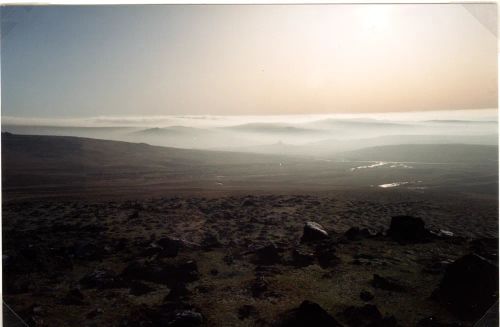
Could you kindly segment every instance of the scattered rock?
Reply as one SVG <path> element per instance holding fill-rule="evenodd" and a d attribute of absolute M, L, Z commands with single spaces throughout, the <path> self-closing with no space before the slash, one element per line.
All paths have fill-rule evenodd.
<path fill-rule="evenodd" d="M 461 319 L 471 321 L 480 318 L 498 298 L 498 267 L 485 259 L 475 254 L 468 254 L 458 259 L 447 267 L 445 274 L 437 290 L 433 293 L 433 297 L 437 299 L 448 307 L 455 315 Z"/>
<path fill-rule="evenodd" d="M 276 325 L 282 327 L 302 327 L 306 326 L 323 327 L 331 327 L 342 326 L 336 319 L 325 311 L 321 306 L 316 303 L 306 300 L 297 308 L 289 311 L 283 314 L 281 318 Z"/>
<path fill-rule="evenodd" d="M 315 222 L 309 221 L 305 223 L 303 230 L 303 234 L 301 240 L 301 242 L 312 242 L 322 240 L 326 238 L 328 238 L 328 234 L 321 225 Z"/>
<path fill-rule="evenodd" d="M 401 292 L 405 291 L 405 287 L 399 283 L 400 282 L 394 279 L 395 278 L 387 277 L 383 277 L 377 274 L 374 274 L 373 277 L 372 283 L 371 283 L 374 288 L 377 288 L 390 291 Z"/>
<path fill-rule="evenodd" d="M 431 235 L 429 231 L 425 228 L 425 224 L 422 219 L 410 216 L 396 216 L 392 218 L 389 230 L 388 231 L 388 236 L 394 240 L 400 243 L 412 243 L 425 242 L 429 240 Z"/>

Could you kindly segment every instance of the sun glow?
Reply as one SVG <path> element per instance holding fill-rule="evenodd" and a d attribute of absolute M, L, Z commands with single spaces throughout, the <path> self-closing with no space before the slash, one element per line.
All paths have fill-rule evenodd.
<path fill-rule="evenodd" d="M 362 23 L 365 28 L 371 31 L 380 31 L 385 30 L 390 27 L 391 19 L 391 12 L 392 10 L 390 6 L 382 5 L 378 5 L 364 6 L 359 8 L 361 16 Z"/>

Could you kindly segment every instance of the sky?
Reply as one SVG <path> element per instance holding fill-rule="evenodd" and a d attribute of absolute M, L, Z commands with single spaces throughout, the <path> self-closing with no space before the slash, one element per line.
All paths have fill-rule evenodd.
<path fill-rule="evenodd" d="M 465 6 L 456 4 L 407 4 L 403 5 L 217 5 L 51 6 L 2 8 L 1 57 L 2 117 L 30 118 L 131 117 L 178 115 L 275 115 L 395 112 L 497 108 L 497 32 L 479 19 L 482 13 L 496 13 L 495 5 L 481 4 Z"/>

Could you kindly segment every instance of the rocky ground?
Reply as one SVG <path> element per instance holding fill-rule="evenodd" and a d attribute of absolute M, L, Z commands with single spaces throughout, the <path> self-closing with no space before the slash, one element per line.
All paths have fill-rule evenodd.
<path fill-rule="evenodd" d="M 68 201 L 46 200 L 6 202 L 3 206 L 3 246 L 4 300 L 31 326 L 365 326 L 472 326 L 498 298 L 498 221 L 497 204 L 493 201 L 421 198 L 357 198 L 347 195 L 288 195 L 243 195 L 208 197 L 174 197 L 137 200 L 82 200 Z"/>

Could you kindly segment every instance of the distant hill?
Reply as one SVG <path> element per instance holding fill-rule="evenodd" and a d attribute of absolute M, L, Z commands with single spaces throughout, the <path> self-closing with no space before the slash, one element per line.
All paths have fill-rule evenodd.
<path fill-rule="evenodd" d="M 125 166 L 146 168 L 147 167 L 167 167 L 172 168 L 177 166 L 181 167 L 186 165 L 229 164 L 256 162 L 266 162 L 270 160 L 278 160 L 274 156 L 249 154 L 232 152 L 184 149 L 168 147 L 154 146 L 143 143 L 134 143 L 75 137 L 52 136 L 19 135 L 8 133 L 2 133 L 2 161 L 8 168 L 13 163 L 17 169 L 21 165 L 27 167 L 40 168 L 37 164 L 52 165 L 62 168 L 71 164 L 88 167 L 102 167 Z"/>
<path fill-rule="evenodd" d="M 371 147 L 344 153 L 342 154 L 346 159 L 353 160 L 382 161 L 401 161 L 418 162 L 441 163 L 457 163 L 461 162 L 472 163 L 498 163 L 498 147 L 487 145 L 455 144 L 406 144 L 404 145 L 391 145 Z"/>
<path fill-rule="evenodd" d="M 237 125 L 233 126 L 223 127 L 220 129 L 252 133 L 273 133 L 294 134 L 317 133 L 322 133 L 322 131 L 316 129 L 312 129 L 308 128 L 277 123 L 249 123 L 247 124 Z"/>
<path fill-rule="evenodd" d="M 392 180 L 414 180 L 413 170 L 386 169 L 383 176 L 379 176 L 379 170 L 367 170 L 364 175 L 350 173 L 350 169 L 360 164 L 350 161 L 409 161 L 443 163 L 459 163 L 454 165 L 432 165 L 427 173 L 432 173 L 434 181 L 439 176 L 441 185 L 447 184 L 463 189 L 464 183 L 495 183 L 497 179 L 497 146 L 452 144 L 422 145 L 417 144 L 372 147 L 340 154 L 330 159 L 319 160 L 309 157 L 279 155 L 278 148 L 285 149 L 291 147 L 285 144 L 276 144 L 268 150 L 271 154 L 264 154 L 184 149 L 149 145 L 144 143 L 133 143 L 85 138 L 56 136 L 21 135 L 2 133 L 2 183 L 4 199 L 39 197 L 76 198 L 83 196 L 160 196 L 168 191 L 174 194 L 181 192 L 230 192 L 234 190 L 280 190 L 325 190 L 343 188 L 364 187 L 386 183 Z M 476 164 L 485 164 L 484 168 L 478 169 Z"/>

